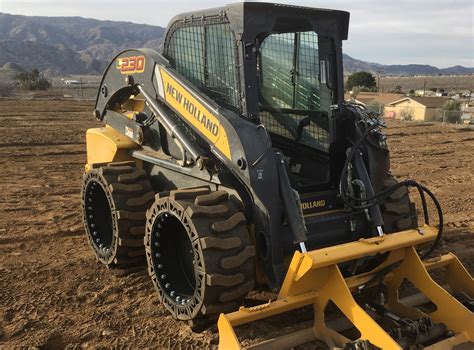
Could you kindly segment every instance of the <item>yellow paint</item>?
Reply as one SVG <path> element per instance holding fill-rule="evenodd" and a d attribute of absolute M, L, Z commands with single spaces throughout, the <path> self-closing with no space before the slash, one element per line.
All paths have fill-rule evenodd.
<path fill-rule="evenodd" d="M 87 160 L 86 171 L 91 169 L 92 164 L 124 161 L 133 160 L 133 158 L 128 154 L 127 150 L 139 147 L 138 145 L 133 142 L 128 138 L 109 126 L 99 128 L 92 128 L 87 130 L 86 135 Z"/>
<path fill-rule="evenodd" d="M 453 291 L 466 293 L 472 297 L 474 286 L 473 279 L 455 256 L 451 254 L 444 256 L 439 259 L 422 262 L 414 247 L 436 239 L 436 230 L 428 226 L 422 226 L 423 235 L 417 230 L 409 230 L 385 236 L 381 239 L 377 237 L 312 251 L 304 254 L 295 252 L 276 301 L 266 304 L 262 307 L 244 308 L 230 314 L 221 314 L 218 323 L 220 349 L 240 349 L 241 347 L 233 327 L 276 315 L 312 304 L 314 309 L 314 322 L 313 327 L 315 338 L 323 340 L 331 348 L 341 348 L 350 341 L 342 334 L 326 326 L 324 311 L 329 302 L 334 303 L 359 331 L 361 340 L 368 340 L 374 345 L 382 349 L 401 349 L 401 347 L 354 299 L 351 291 L 373 279 L 377 272 L 386 267 L 401 262 L 400 266 L 385 276 L 384 282 L 388 284 L 388 309 L 405 317 L 414 319 L 423 315 L 419 310 L 401 304 L 398 299 L 398 287 L 403 279 L 407 278 L 439 307 L 432 315 L 435 322 L 443 322 L 455 333 L 450 341 L 442 341 L 433 345 L 432 349 L 446 350 L 463 340 L 474 341 L 474 316 L 471 312 L 429 277 L 427 270 L 445 266 L 447 273 L 447 281 Z M 344 279 L 338 267 L 339 263 L 386 252 L 389 253 L 385 261 L 371 271 Z M 273 347 L 284 344 L 288 347 L 288 333 L 284 337 L 272 339 L 271 343 Z M 292 338 L 291 347 L 301 345 L 301 339 Z"/>
<path fill-rule="evenodd" d="M 165 70 L 160 68 L 164 91 L 165 100 L 175 111 L 192 125 L 220 151 L 226 158 L 231 159 L 231 154 L 230 147 L 226 132 L 215 113 L 198 101 L 185 87 L 180 84 L 169 74 Z"/>

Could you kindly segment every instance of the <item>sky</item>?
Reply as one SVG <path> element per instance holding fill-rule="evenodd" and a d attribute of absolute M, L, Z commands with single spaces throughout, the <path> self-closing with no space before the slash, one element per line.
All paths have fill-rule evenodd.
<path fill-rule="evenodd" d="M 324 0 L 318 1 L 300 0 L 288 1 L 271 1 L 297 5 L 345 10 L 351 13 L 348 41 L 344 42 L 344 52 L 355 58 L 367 61 L 385 64 L 429 64 L 442 68 L 457 65 L 474 67 L 474 0 Z M 120 20 L 166 27 L 170 19 L 178 13 L 218 6 L 239 1 L 231 0 L 191 0 L 183 1 L 143 0 L 139 1 L 121 0 L 0 0 L 0 12 L 15 14 L 43 16 L 78 16 L 108 20 Z"/>

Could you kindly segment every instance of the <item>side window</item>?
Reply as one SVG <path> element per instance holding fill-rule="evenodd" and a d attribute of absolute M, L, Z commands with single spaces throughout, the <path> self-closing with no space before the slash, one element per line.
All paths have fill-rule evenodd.
<path fill-rule="evenodd" d="M 177 71 L 189 80 L 210 97 L 218 104 L 239 113 L 240 109 L 238 89 L 239 80 L 237 74 L 237 65 L 234 36 L 228 24 L 212 24 L 203 26 L 189 26 L 176 29 L 169 40 L 165 54 Z"/>
<path fill-rule="evenodd" d="M 319 80 L 320 70 L 318 35 L 314 32 L 295 32 L 291 33 L 279 33 L 271 34 L 264 39 L 259 50 L 259 64 L 258 68 L 260 77 L 260 119 L 270 132 L 302 144 L 325 151 L 329 149 L 330 138 L 328 113 L 330 104 L 326 87 L 321 85 Z"/>
<path fill-rule="evenodd" d="M 318 35 L 313 32 L 298 32 L 292 33 L 272 34 L 265 39 L 260 47 L 261 57 L 261 73 L 262 81 L 261 94 L 263 99 L 262 103 L 278 108 L 288 108 L 302 110 L 320 110 L 322 106 L 320 101 L 319 62 Z"/>

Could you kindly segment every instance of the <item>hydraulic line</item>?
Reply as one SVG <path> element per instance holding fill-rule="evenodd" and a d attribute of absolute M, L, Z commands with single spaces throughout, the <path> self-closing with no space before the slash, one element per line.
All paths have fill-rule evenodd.
<path fill-rule="evenodd" d="M 356 105 L 364 112 L 366 117 L 370 119 L 371 123 L 353 144 L 347 157 L 341 174 L 339 187 L 341 196 L 345 204 L 352 210 L 366 210 L 383 202 L 385 198 L 398 189 L 404 186 L 408 188 L 415 187 L 420 195 L 425 223 L 429 226 L 429 214 L 425 194 L 428 195 L 434 204 L 437 212 L 439 223 L 437 236 L 432 245 L 420 258 L 424 259 L 428 258 L 438 246 L 442 238 L 444 221 L 441 206 L 435 195 L 426 187 L 413 180 L 404 180 L 390 187 L 379 193 L 367 198 L 359 198 L 349 195 L 347 188 L 347 175 L 349 166 L 356 156 L 357 152 L 360 152 L 359 148 L 373 130 L 381 125 L 363 109 L 362 106 Z M 353 107 L 356 115 L 359 115 L 358 110 Z M 356 122 L 357 129 L 358 127 Z"/>

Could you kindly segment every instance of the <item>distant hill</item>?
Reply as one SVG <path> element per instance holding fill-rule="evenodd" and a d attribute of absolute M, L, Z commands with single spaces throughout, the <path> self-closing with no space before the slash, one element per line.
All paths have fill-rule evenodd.
<path fill-rule="evenodd" d="M 79 17 L 42 17 L 11 15 L 0 12 L 0 66 L 10 62 L 14 62 L 25 69 L 29 70 L 36 68 L 45 73 L 51 75 L 82 74 L 101 74 L 113 56 L 123 49 L 147 47 L 159 50 L 165 29 L 161 27 L 127 22 L 109 21 L 104 21 Z M 363 70 L 373 72 L 381 72 L 385 75 L 409 75 L 474 74 L 474 68 L 467 68 L 460 66 L 442 69 L 426 65 L 384 65 L 358 60 L 344 54 L 344 64 L 345 74 Z"/>
<path fill-rule="evenodd" d="M 345 74 L 360 71 L 366 71 L 374 73 L 379 73 L 385 75 L 393 75 L 395 76 L 406 75 L 459 75 L 474 74 L 474 68 L 469 68 L 458 65 L 456 66 L 442 69 L 429 65 L 412 64 L 406 65 L 383 65 L 381 64 L 368 62 L 356 59 L 344 53 L 343 57 Z"/>
<path fill-rule="evenodd" d="M 15 62 L 27 69 L 37 68 L 42 71 L 53 75 L 62 74 L 101 74 L 110 59 L 121 50 L 128 48 L 148 47 L 158 49 L 165 29 L 161 27 L 126 22 L 106 21 L 76 17 L 37 17 L 13 15 L 0 13 L 0 66 L 10 61 Z"/>

